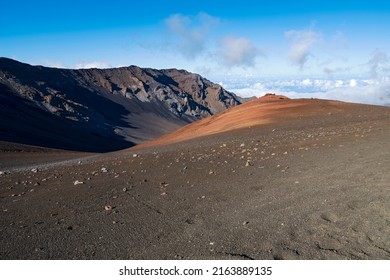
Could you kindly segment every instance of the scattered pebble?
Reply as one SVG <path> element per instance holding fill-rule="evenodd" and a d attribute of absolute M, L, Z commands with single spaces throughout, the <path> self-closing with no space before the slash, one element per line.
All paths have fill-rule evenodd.
<path fill-rule="evenodd" d="M 123 190 L 123 192 L 127 192 L 129 190 L 125 187 L 121 190 Z"/>
<path fill-rule="evenodd" d="M 101 167 L 101 172 L 103 173 L 107 173 L 108 172 L 107 168 L 103 167 L 102 169 Z"/>
<path fill-rule="evenodd" d="M 326 221 L 333 223 L 337 222 L 339 220 L 337 215 L 334 213 L 331 212 L 327 213 L 323 213 L 320 217 Z"/>
<path fill-rule="evenodd" d="M 84 184 L 84 182 L 77 180 L 75 182 L 74 180 L 74 185 Z"/>
<path fill-rule="evenodd" d="M 33 168 L 32 170 L 31 168 L 31 172 L 36 173 L 39 171 L 37 168 Z"/>
<path fill-rule="evenodd" d="M 111 211 L 112 210 L 112 206 L 108 205 L 107 205 L 103 208 L 107 211 Z"/>
<path fill-rule="evenodd" d="M 133 154 L 133 158 L 139 157 L 138 156 L 138 154 Z"/>

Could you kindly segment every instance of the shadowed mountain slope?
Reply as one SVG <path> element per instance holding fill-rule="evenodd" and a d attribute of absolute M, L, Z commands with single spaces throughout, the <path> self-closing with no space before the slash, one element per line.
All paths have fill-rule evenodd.
<path fill-rule="evenodd" d="M 155 138 L 186 124 L 203 118 L 240 104 L 240 99 L 232 93 L 198 75 L 182 70 L 170 69 L 166 70 L 144 69 L 134 66 L 109 69 L 88 69 L 72 70 L 33 66 L 5 58 L 0 58 L 0 141 L 6 141 L 55 148 L 84 151 L 110 151 L 125 148 Z"/>

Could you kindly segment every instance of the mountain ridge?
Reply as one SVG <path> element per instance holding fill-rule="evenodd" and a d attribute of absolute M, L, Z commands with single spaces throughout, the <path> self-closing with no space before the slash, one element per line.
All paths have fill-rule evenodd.
<path fill-rule="evenodd" d="M 88 151 L 106 151 L 122 149 L 155 138 L 184 125 L 241 104 L 242 100 L 233 93 L 227 91 L 220 86 L 197 74 L 185 70 L 142 68 L 133 65 L 125 67 L 102 69 L 65 69 L 31 65 L 6 58 L 0 58 L 0 98 L 2 102 L 0 115 L 3 122 L 0 126 L 1 136 L 0 140 L 25 144 L 42 145 L 53 148 Z M 19 111 L 18 115 L 14 115 L 14 110 Z"/>

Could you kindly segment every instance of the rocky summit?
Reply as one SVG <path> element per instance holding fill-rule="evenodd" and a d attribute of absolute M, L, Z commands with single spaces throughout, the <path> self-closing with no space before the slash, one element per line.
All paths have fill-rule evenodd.
<path fill-rule="evenodd" d="M 99 152 L 121 149 L 158 137 L 179 127 L 235 106 L 241 103 L 242 99 L 199 75 L 182 70 L 173 69 L 159 70 L 134 66 L 108 69 L 61 69 L 30 65 L 6 58 L 0 58 L 0 117 L 2 121 L 0 125 L 0 141 L 4 141 L 62 149 Z"/>

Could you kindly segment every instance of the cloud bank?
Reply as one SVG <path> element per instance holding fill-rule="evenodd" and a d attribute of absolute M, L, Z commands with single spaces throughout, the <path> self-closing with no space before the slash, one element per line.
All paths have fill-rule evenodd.
<path fill-rule="evenodd" d="M 83 69 L 98 68 L 102 69 L 106 68 L 110 68 L 111 67 L 110 64 L 104 62 L 94 61 L 92 62 L 81 62 L 76 64 L 74 68 L 77 69 Z"/>
<path fill-rule="evenodd" d="M 349 102 L 390 106 L 390 77 L 380 77 L 382 78 L 368 79 L 293 79 L 280 80 L 258 80 L 254 79 L 250 80 L 239 80 L 227 81 L 221 82 L 226 89 L 244 97 L 256 96 L 258 97 L 270 92 L 282 94 L 292 98 L 316 98 L 338 100 Z"/>

